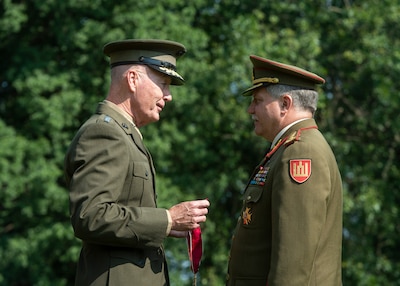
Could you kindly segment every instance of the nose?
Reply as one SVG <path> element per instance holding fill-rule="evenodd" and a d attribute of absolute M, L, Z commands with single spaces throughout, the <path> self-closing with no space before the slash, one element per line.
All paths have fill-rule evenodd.
<path fill-rule="evenodd" d="M 252 114 L 254 114 L 254 109 L 253 102 L 252 102 L 247 109 L 247 113 Z"/>
<path fill-rule="evenodd" d="M 170 93 L 168 96 L 164 96 L 164 100 L 167 102 L 173 101 L 172 100 L 172 96 Z"/>
<path fill-rule="evenodd" d="M 163 95 L 164 102 L 165 101 L 167 102 L 172 101 L 172 95 L 169 89 L 169 87 L 165 89 Z"/>

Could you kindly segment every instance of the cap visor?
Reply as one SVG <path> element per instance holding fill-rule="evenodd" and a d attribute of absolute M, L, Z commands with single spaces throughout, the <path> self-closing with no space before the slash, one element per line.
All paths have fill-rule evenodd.
<path fill-rule="evenodd" d="M 242 94 L 244 96 L 250 96 L 252 95 L 254 90 L 264 85 L 264 83 L 259 83 L 255 85 L 254 85 L 251 87 L 245 90 Z"/>

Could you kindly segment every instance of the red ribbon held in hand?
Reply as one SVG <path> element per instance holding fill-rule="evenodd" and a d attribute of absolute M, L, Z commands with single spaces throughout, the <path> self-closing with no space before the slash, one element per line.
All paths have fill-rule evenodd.
<path fill-rule="evenodd" d="M 202 254 L 202 247 L 201 228 L 199 227 L 189 232 L 188 231 L 187 239 L 188 249 L 189 259 L 191 263 L 191 269 L 194 274 L 194 281 L 193 285 L 196 285 L 196 273 L 198 272 L 201 260 Z"/>

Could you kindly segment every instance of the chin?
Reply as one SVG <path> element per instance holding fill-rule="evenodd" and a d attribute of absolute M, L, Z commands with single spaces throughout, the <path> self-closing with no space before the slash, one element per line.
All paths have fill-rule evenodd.
<path fill-rule="evenodd" d="M 155 116 L 157 117 L 153 117 L 151 120 L 151 122 L 156 122 L 160 120 L 160 116 Z"/>

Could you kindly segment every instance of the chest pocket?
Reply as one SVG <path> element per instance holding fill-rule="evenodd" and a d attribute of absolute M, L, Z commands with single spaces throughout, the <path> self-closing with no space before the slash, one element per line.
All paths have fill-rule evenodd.
<path fill-rule="evenodd" d="M 241 223 L 242 227 L 247 228 L 258 228 L 261 224 L 264 216 L 265 208 L 263 203 L 262 205 L 262 199 L 264 191 L 264 187 L 260 186 L 249 185 L 247 189 L 243 198 L 243 207 L 241 215 Z"/>
<path fill-rule="evenodd" d="M 263 193 L 263 187 L 261 186 L 257 186 L 249 185 L 243 197 L 243 200 L 245 204 L 257 203 L 260 199 Z"/>
<path fill-rule="evenodd" d="M 143 178 L 141 179 L 148 180 L 150 177 L 150 170 L 147 162 L 136 162 L 134 163 L 133 172 L 133 176 L 136 177 Z"/>
<path fill-rule="evenodd" d="M 129 205 L 134 206 L 154 206 L 154 192 L 152 176 L 151 170 L 148 162 L 134 162 L 129 190 L 130 195 L 129 196 Z"/>

